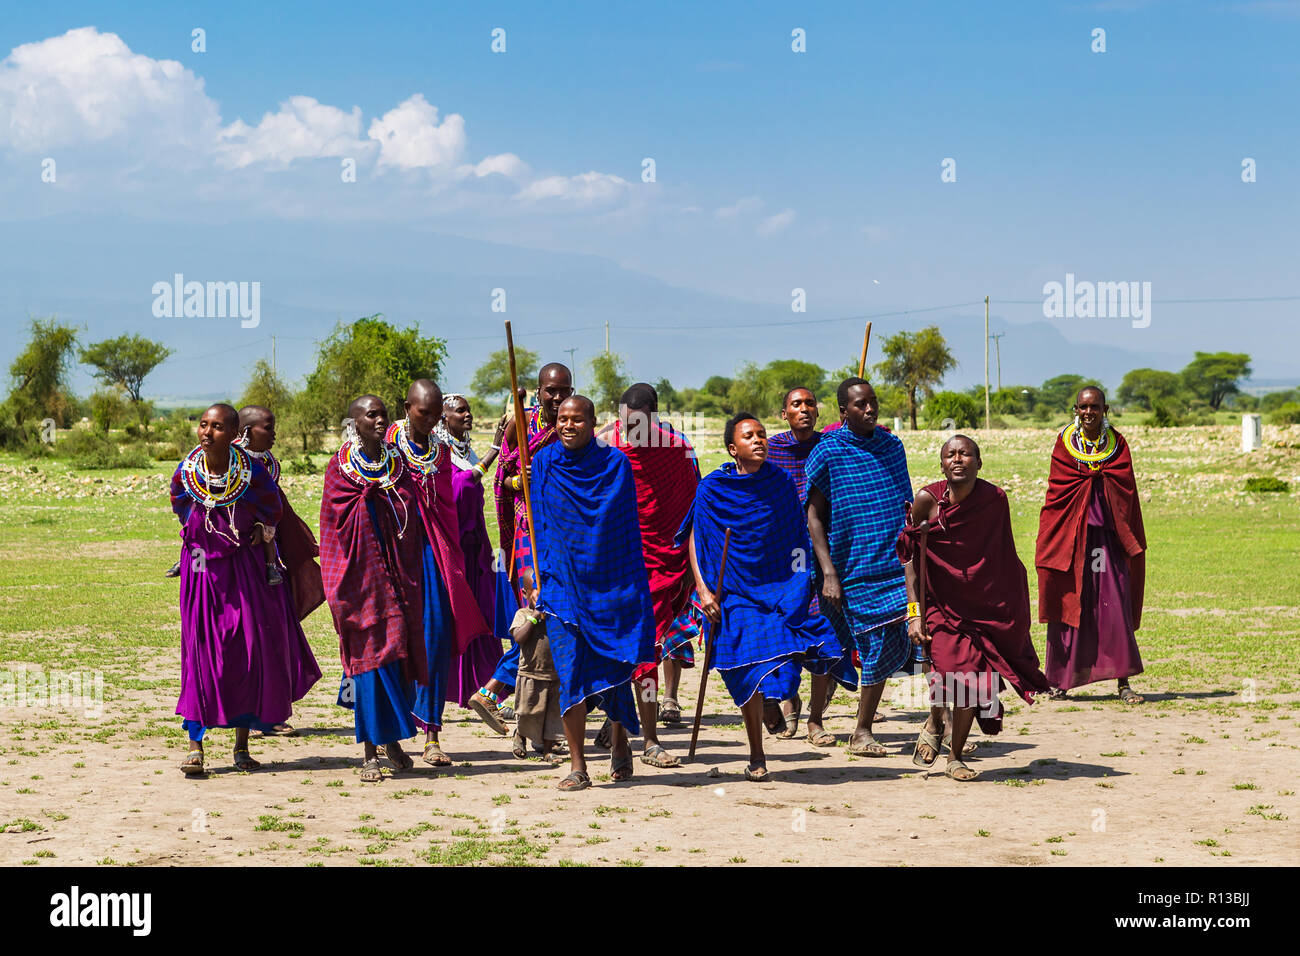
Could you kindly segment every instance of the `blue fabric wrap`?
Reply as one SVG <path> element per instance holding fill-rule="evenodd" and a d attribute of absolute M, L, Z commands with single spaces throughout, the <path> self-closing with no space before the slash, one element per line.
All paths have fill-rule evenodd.
<path fill-rule="evenodd" d="M 697 559 L 706 583 L 716 588 L 726 529 L 731 528 L 731 539 L 721 597 L 722 619 L 712 639 L 712 665 L 722 672 L 737 704 L 743 704 L 763 680 L 784 662 L 797 659 L 813 673 L 832 673 L 845 654 L 828 620 L 808 613 L 813 584 L 811 548 L 794 480 L 782 470 L 765 461 L 753 475 L 741 474 L 731 462 L 701 480 L 692 508 L 678 533 L 678 544 L 684 544 L 694 529 Z M 739 682 L 726 677 L 729 670 L 743 670 L 748 676 Z"/>
<path fill-rule="evenodd" d="M 628 721 L 621 693 L 603 694 L 629 682 L 637 665 L 655 659 L 655 624 L 643 554 L 632 469 L 624 453 L 594 440 L 572 453 L 559 442 L 548 444 L 532 461 L 532 502 L 540 580 L 539 610 L 557 619 L 562 626 L 549 629 L 552 654 L 560 676 L 562 712 L 583 701 L 603 695 L 615 702 L 619 717 L 606 707 L 611 717 L 637 727 L 635 701 L 628 686 L 626 697 L 632 708 Z"/>
<path fill-rule="evenodd" d="M 519 605 L 514 596 L 516 592 L 505 569 L 501 568 L 496 571 L 494 635 L 509 644 L 502 658 L 492 676 L 493 679 L 507 686 L 507 693 L 515 687 L 518 681 L 518 670 L 520 655 L 520 649 L 509 633 L 509 629 Z"/>
<path fill-rule="evenodd" d="M 355 742 L 369 742 L 376 745 L 383 745 L 415 736 L 417 731 L 411 713 L 416 687 L 402 675 L 402 661 L 395 661 L 376 669 L 358 674 L 351 678 L 351 694 L 347 694 L 349 678 L 342 678 L 336 704 L 354 711 Z M 366 507 L 377 537 L 381 535 L 373 502 L 367 500 Z"/>
<path fill-rule="evenodd" d="M 830 503 L 828 541 L 832 560 L 845 595 L 841 614 L 822 606 L 822 613 L 830 618 L 845 648 L 852 648 L 854 636 L 905 616 L 907 600 L 904 573 L 896 553 L 896 540 L 904 522 L 904 503 L 914 500 L 903 445 L 899 438 L 877 426 L 870 438 L 863 438 L 846 427 L 824 433 L 809 455 L 805 469 L 809 483 L 820 491 Z"/>
<path fill-rule="evenodd" d="M 455 638 L 450 602 L 445 585 L 441 578 L 431 546 L 426 538 L 423 551 L 424 601 L 424 639 L 429 670 L 428 681 L 417 686 L 412 711 L 416 720 L 427 728 L 440 729 L 442 725 L 448 684 L 452 648 Z"/>

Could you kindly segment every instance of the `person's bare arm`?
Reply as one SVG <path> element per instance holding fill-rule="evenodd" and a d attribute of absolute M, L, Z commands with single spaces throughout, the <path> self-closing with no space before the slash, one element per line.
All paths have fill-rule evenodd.
<path fill-rule="evenodd" d="M 912 559 L 904 566 L 908 603 L 920 603 L 919 593 L 918 564 L 921 544 L 918 540 L 914 545 Z M 910 524 L 917 525 L 932 518 L 936 502 L 930 494 L 924 490 L 918 492 L 911 510 Z M 908 635 L 914 645 L 919 646 L 923 640 L 928 639 L 923 621 L 919 616 L 908 620 Z"/>
<path fill-rule="evenodd" d="M 715 595 L 705 582 L 699 565 L 696 548 L 695 531 L 692 527 L 688 543 L 688 551 L 691 569 L 693 574 L 700 607 L 710 622 L 717 623 L 720 618 L 720 605 Z"/>
<path fill-rule="evenodd" d="M 843 590 L 830 554 L 827 529 L 829 518 L 830 505 L 825 495 L 814 485 L 809 488 L 806 510 L 807 524 L 815 556 L 822 574 L 821 599 L 837 611 L 841 609 L 843 598 Z"/>

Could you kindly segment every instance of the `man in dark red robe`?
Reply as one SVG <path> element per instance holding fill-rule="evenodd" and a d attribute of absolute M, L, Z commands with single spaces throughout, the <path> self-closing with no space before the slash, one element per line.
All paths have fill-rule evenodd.
<path fill-rule="evenodd" d="M 916 496 L 908 523 L 898 538 L 898 553 L 906 566 L 909 635 L 915 645 L 929 647 L 933 665 L 929 678 L 931 711 L 914 747 L 913 762 L 928 768 L 939 757 L 947 707 L 952 711 L 950 754 L 945 775 L 962 782 L 979 776 L 962 762 L 963 750 L 973 720 L 978 719 L 982 732 L 993 735 L 1001 731 L 1002 710 L 998 697 L 1004 681 L 1026 701 L 1049 688 L 1030 637 L 1031 619 L 1026 571 L 1016 552 L 1007 498 L 1002 489 L 977 477 L 982 463 L 977 444 L 965 435 L 955 435 L 940 448 L 940 465 L 946 479 L 924 487 Z M 925 559 L 924 616 L 921 612 L 919 560 L 923 542 Z"/>
<path fill-rule="evenodd" d="M 692 505 L 700 478 L 694 450 L 685 436 L 658 420 L 658 395 L 650 384 L 638 383 L 628 388 L 621 398 L 619 419 L 598 436 L 625 454 L 631 464 L 636 491 L 639 524 L 654 613 L 656 637 L 655 660 L 644 662 L 633 675 L 645 747 L 641 761 L 657 768 L 677 767 L 681 761 L 663 747 L 657 736 L 659 667 L 661 660 L 665 671 L 666 704 L 681 717 L 676 695 L 681 669 L 692 664 L 689 641 L 682 647 L 665 646 L 665 640 L 673 631 L 674 622 L 689 600 L 693 582 L 685 549 L 676 547 L 674 539 Z"/>
<path fill-rule="evenodd" d="M 1134 705 L 1144 701 L 1129 685 L 1128 678 L 1144 670 L 1134 634 L 1140 626 L 1144 594 L 1146 540 L 1129 445 L 1105 418 L 1109 408 L 1101 389 L 1091 385 L 1079 391 L 1074 408 L 1076 420 L 1061 431 L 1053 449 L 1045 504 L 1041 512 L 1036 557 L 1039 580 L 1039 617 L 1048 624 L 1046 672 L 1056 699 L 1064 698 L 1066 690 L 1102 680 L 1117 679 L 1120 699 Z"/>

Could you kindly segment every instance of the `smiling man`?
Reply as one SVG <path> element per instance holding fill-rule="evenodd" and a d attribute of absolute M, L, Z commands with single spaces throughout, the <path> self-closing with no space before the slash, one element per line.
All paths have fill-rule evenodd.
<path fill-rule="evenodd" d="M 642 547 L 632 466 L 622 452 L 594 439 L 595 408 L 588 398 L 576 394 L 561 402 L 557 412 L 558 442 L 543 449 L 533 462 L 532 502 L 537 550 L 535 565 L 541 583 L 534 599 L 537 608 L 553 619 L 548 626 L 551 653 L 560 681 L 560 701 L 572 770 L 557 786 L 564 791 L 590 788 L 584 752 L 585 717 L 592 706 L 604 709 L 611 723 L 611 778 L 617 782 L 633 777 L 633 761 L 627 733 L 640 733 L 638 710 L 630 681 L 639 665 L 654 658 L 655 619 Z"/>
<path fill-rule="evenodd" d="M 982 462 L 978 445 L 968 436 L 955 435 L 943 444 L 939 458 L 944 480 L 929 485 L 917 493 L 909 524 L 899 536 L 897 552 L 905 567 L 909 605 L 909 636 L 914 645 L 930 647 L 933 669 L 929 675 L 931 713 L 915 744 L 913 763 L 930 768 L 939 756 L 948 707 L 953 711 L 947 776 L 958 781 L 971 781 L 979 775 L 961 760 L 969 731 L 976 716 L 985 734 L 1000 733 L 1003 713 L 998 697 L 1004 680 L 1031 705 L 1033 694 L 1048 690 L 1030 636 L 1031 619 L 1026 571 L 1016 552 L 1005 491 L 978 477 Z M 925 616 L 920 616 L 920 585 L 917 570 L 922 541 L 926 553 Z"/>
<path fill-rule="evenodd" d="M 1144 594 L 1146 539 L 1130 450 L 1126 439 L 1110 426 L 1105 395 L 1098 386 L 1081 388 L 1073 408 L 1076 418 L 1059 433 L 1053 449 L 1045 504 L 1041 512 L 1036 554 L 1039 583 L 1039 617 L 1048 624 L 1046 672 L 1058 700 L 1070 689 L 1100 680 L 1117 679 L 1120 700 L 1137 705 L 1145 700 L 1130 687 L 1128 678 L 1144 670 L 1134 634 L 1140 626 Z"/>
<path fill-rule="evenodd" d="M 902 441 L 877 425 L 878 401 L 872 385 L 859 377 L 844 379 L 836 393 L 844 427 L 825 433 L 808 457 L 808 527 L 820 574 L 820 608 L 834 625 L 846 656 L 856 649 L 860 657 L 861 691 L 856 729 L 849 742 L 849 754 L 883 758 L 887 750 L 872 736 L 872 721 L 887 678 L 907 662 L 911 645 L 906 630 L 906 590 L 903 570 L 895 553 L 896 538 L 903 525 L 905 505 L 913 498 Z M 814 685 L 808 722 L 809 740 L 820 747 L 829 735 L 821 726 L 823 700 Z"/>

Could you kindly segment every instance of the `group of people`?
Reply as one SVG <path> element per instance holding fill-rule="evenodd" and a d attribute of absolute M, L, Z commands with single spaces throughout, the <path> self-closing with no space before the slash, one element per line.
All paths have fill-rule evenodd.
<path fill-rule="evenodd" d="M 598 431 L 597 409 L 574 390 L 566 366 L 544 365 L 521 430 L 503 415 L 488 454 L 480 459 L 469 441 L 473 418 L 468 402 L 426 379 L 411 383 L 398 422 L 376 395 L 352 401 L 343 440 L 325 471 L 318 546 L 279 488 L 271 410 L 213 405 L 198 422 L 199 445 L 176 468 L 171 501 L 181 524 L 182 689 L 177 709 L 191 740 L 183 772 L 203 774 L 206 729 L 235 728 L 234 766 L 252 771 L 249 734 L 290 733 L 289 712 L 321 676 L 298 622 L 326 602 L 337 630 L 343 671 L 337 702 L 352 713 L 365 783 L 383 780 L 381 757 L 400 773 L 415 764 L 401 743 L 424 732 L 423 762 L 449 766 L 439 738 L 448 699 L 473 712 L 511 742 L 513 755 L 570 764 L 560 790 L 589 788 L 587 715 L 594 708 L 606 715 L 593 743 L 609 752 L 612 781 L 634 776 L 633 738 L 641 738 L 641 762 L 658 769 L 679 766 L 656 729 L 684 721 L 677 695 L 685 668 L 716 669 L 745 723 L 749 780 L 768 779 L 763 734 L 795 738 L 804 719 L 808 745 L 834 748 L 840 740 L 825 727 L 825 711 L 838 686 L 858 693 L 858 711 L 846 752 L 871 759 L 890 755 L 873 732 L 886 679 L 898 673 L 925 673 L 931 710 L 911 750 L 911 761 L 928 769 L 948 749 L 947 777 L 973 781 L 971 726 L 993 735 L 1001 729 L 1000 692 L 1008 685 L 1024 700 L 1114 678 L 1126 703 L 1142 702 L 1127 680 L 1143 669 L 1136 644 L 1143 594 L 1145 541 L 1129 446 L 1110 425 L 1102 390 L 1085 387 L 1055 445 L 1037 544 L 1040 619 L 1048 624 L 1046 674 L 1032 643 L 1028 580 L 1015 548 L 1006 493 L 980 477 L 981 455 L 974 439 L 954 434 L 940 448 L 940 479 L 914 494 L 903 442 L 878 422 L 879 404 L 870 382 L 849 377 L 837 389 L 838 420 L 821 432 L 813 389 L 793 388 L 782 401 L 787 431 L 769 437 L 758 415 L 742 410 L 726 421 L 723 440 L 730 461 L 702 478 L 691 442 L 659 417 L 656 390 L 640 382 L 624 393 L 617 419 Z M 485 480 L 494 460 L 495 550 L 484 521 Z"/>

